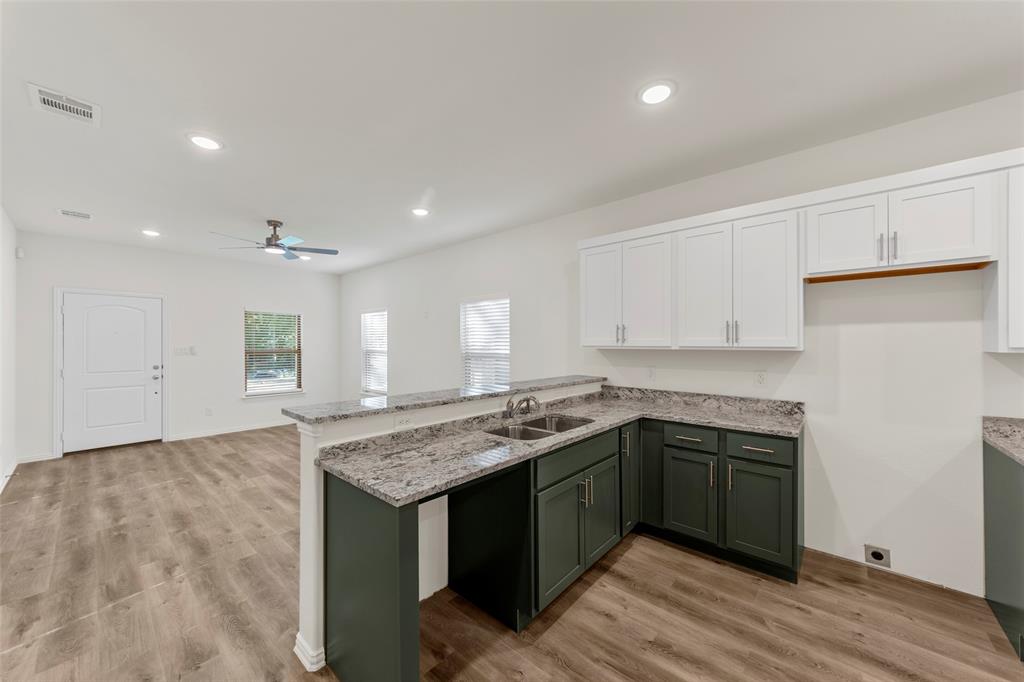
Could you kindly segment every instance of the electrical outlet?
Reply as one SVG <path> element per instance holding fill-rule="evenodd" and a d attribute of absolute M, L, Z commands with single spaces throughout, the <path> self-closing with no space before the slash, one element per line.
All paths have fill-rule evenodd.
<path fill-rule="evenodd" d="M 865 562 L 869 564 L 891 568 L 891 554 L 890 549 L 864 544 Z"/>
<path fill-rule="evenodd" d="M 758 386 L 766 385 L 767 381 L 767 370 L 759 370 L 754 372 L 754 384 Z"/>

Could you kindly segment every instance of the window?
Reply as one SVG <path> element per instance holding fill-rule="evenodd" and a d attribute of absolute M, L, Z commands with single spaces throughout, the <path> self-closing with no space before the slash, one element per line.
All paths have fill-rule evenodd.
<path fill-rule="evenodd" d="M 510 372 L 510 299 L 500 299 L 461 304 L 461 345 L 465 386 L 477 386 L 508 385 Z"/>
<path fill-rule="evenodd" d="M 388 325 L 387 310 L 370 312 L 361 314 L 361 350 L 362 358 L 361 381 L 361 389 L 363 393 L 376 394 L 383 394 L 387 393 L 388 343 L 388 337 L 387 333 Z"/>
<path fill-rule="evenodd" d="M 301 333 L 301 315 L 250 311 L 244 313 L 245 359 L 245 394 L 252 396 L 298 391 L 302 389 Z"/>

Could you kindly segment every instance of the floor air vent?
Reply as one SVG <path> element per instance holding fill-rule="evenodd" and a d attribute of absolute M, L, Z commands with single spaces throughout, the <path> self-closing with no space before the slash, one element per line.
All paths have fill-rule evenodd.
<path fill-rule="evenodd" d="M 98 127 L 100 123 L 100 107 L 82 100 L 70 97 L 61 93 L 28 83 L 32 105 L 36 109 L 49 111 Z"/>

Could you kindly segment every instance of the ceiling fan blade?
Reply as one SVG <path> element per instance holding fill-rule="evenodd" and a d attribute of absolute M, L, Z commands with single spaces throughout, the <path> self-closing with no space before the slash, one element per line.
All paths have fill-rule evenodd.
<path fill-rule="evenodd" d="M 329 249 L 305 247 L 292 247 L 290 250 L 301 252 L 315 253 L 319 254 L 332 255 L 338 255 L 339 251 L 336 249 Z"/>
<path fill-rule="evenodd" d="M 235 247 L 218 247 L 219 250 L 225 250 L 246 249 L 250 249 L 265 248 L 261 246 L 237 246 Z"/>
<path fill-rule="evenodd" d="M 210 231 L 211 234 L 213 234 L 241 241 L 245 241 L 259 246 L 263 246 L 263 242 L 256 241 L 251 239 L 238 237 L 214 231 Z"/>
<path fill-rule="evenodd" d="M 287 236 L 276 243 L 282 246 L 287 247 L 291 247 L 295 246 L 304 242 L 304 240 L 295 236 Z"/>
<path fill-rule="evenodd" d="M 292 260 L 299 259 L 299 256 L 294 253 L 289 249 L 285 249 L 282 257 L 288 260 Z"/>

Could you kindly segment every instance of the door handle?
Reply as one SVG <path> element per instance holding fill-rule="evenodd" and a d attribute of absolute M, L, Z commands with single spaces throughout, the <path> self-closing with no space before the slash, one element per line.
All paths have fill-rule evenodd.
<path fill-rule="evenodd" d="M 621 343 L 620 338 L 620 329 L 621 325 L 620 324 L 616 324 L 616 344 L 617 344 Z"/>
<path fill-rule="evenodd" d="M 698 443 L 702 443 L 702 439 L 698 438 L 680 435 L 676 435 L 675 438 L 681 440 Z"/>
<path fill-rule="evenodd" d="M 891 261 L 895 261 L 898 260 L 898 231 L 894 231 L 892 236 L 891 251 Z"/>
<path fill-rule="evenodd" d="M 884 242 L 883 235 L 880 233 L 878 236 L 878 259 L 880 262 L 884 262 Z"/>
<path fill-rule="evenodd" d="M 584 504 L 585 508 L 587 505 L 588 507 L 587 488 L 586 479 L 578 482 L 578 487 L 583 485 L 583 497 L 577 501 Z"/>
<path fill-rule="evenodd" d="M 712 460 L 709 464 L 709 487 L 712 488 L 714 487 L 714 472 L 715 464 Z"/>
<path fill-rule="evenodd" d="M 626 325 L 622 323 L 622 343 L 625 344 L 626 342 Z"/>
<path fill-rule="evenodd" d="M 728 485 L 727 487 L 730 492 L 733 486 L 733 469 L 731 463 L 728 467 Z"/>
<path fill-rule="evenodd" d="M 625 431 L 623 434 L 625 441 L 624 453 L 627 458 L 630 456 L 630 449 L 629 432 Z"/>
<path fill-rule="evenodd" d="M 726 334 L 726 343 L 728 346 L 731 342 L 731 331 L 730 327 L 731 327 L 730 323 L 727 319 L 725 326 Z"/>
<path fill-rule="evenodd" d="M 739 325 L 738 320 L 734 320 L 733 325 L 734 325 L 733 342 L 734 344 L 738 344 L 740 339 L 739 332 Z"/>
<path fill-rule="evenodd" d="M 761 448 L 747 445 L 743 445 L 740 447 L 744 450 L 762 453 L 770 454 L 774 454 L 775 452 L 774 450 L 765 448 Z"/>

